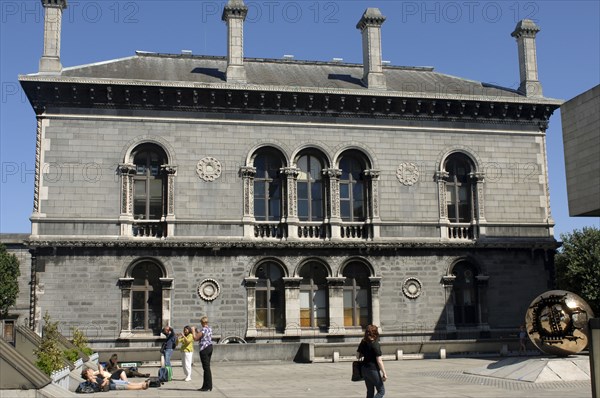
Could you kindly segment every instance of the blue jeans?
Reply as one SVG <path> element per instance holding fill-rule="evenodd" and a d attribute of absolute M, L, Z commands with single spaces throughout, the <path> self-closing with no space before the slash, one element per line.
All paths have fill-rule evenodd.
<path fill-rule="evenodd" d="M 164 355 L 165 359 L 165 366 L 171 366 L 171 358 L 174 350 L 172 349 L 165 349 Z"/>
<path fill-rule="evenodd" d="M 381 377 L 378 369 L 367 366 L 362 368 L 362 374 L 365 380 L 365 384 L 367 389 L 367 398 L 383 398 L 385 393 L 384 383 Z M 374 394 L 376 388 L 378 394 Z"/>

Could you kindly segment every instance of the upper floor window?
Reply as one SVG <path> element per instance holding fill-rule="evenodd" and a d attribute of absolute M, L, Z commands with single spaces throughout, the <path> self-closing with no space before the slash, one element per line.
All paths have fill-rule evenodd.
<path fill-rule="evenodd" d="M 324 217 L 324 188 L 322 171 L 324 167 L 320 159 L 312 155 L 305 155 L 298 158 L 297 165 L 300 170 L 297 181 L 297 208 L 299 220 L 304 221 L 322 221 Z"/>
<path fill-rule="evenodd" d="M 133 211 L 135 219 L 144 220 L 160 220 L 166 213 L 165 193 L 166 189 L 166 180 L 161 171 L 161 166 L 168 163 L 166 154 L 161 148 L 155 145 L 145 144 L 137 148 L 133 153 L 133 162 L 135 166 L 135 174 L 133 178 Z"/>
<path fill-rule="evenodd" d="M 256 169 L 256 174 L 254 180 L 254 216 L 257 221 L 280 221 L 282 214 L 282 201 L 283 181 L 280 170 L 283 166 L 282 159 L 275 153 L 269 151 L 265 151 L 258 154 L 254 160 L 254 166 Z"/>
<path fill-rule="evenodd" d="M 459 154 L 453 154 L 447 160 L 445 166 L 445 171 L 449 174 L 446 183 L 446 201 L 448 218 L 450 222 L 461 223 L 470 223 L 473 217 L 472 194 L 471 177 L 472 165 L 469 159 L 465 155 Z"/>
<path fill-rule="evenodd" d="M 345 155 L 340 159 L 339 166 L 341 173 L 339 184 L 340 206 L 340 215 L 343 221 L 364 221 L 367 216 L 367 197 L 366 192 L 367 186 L 364 173 L 365 169 L 365 162 L 356 154 L 349 153 Z"/>

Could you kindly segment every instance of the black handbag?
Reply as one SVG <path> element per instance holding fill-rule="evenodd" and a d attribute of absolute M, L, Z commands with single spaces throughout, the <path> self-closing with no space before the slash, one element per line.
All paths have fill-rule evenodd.
<path fill-rule="evenodd" d="M 354 382 L 361 381 L 365 380 L 362 374 L 362 361 L 353 361 L 352 364 L 352 375 L 351 380 Z"/>

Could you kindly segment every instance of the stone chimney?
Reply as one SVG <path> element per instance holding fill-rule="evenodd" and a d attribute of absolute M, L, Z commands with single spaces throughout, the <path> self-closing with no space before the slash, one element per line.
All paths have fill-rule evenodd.
<path fill-rule="evenodd" d="M 244 65 L 243 42 L 243 29 L 244 21 L 248 12 L 248 7 L 245 5 L 243 0 L 229 0 L 223 11 L 222 19 L 227 25 L 228 34 L 227 51 L 227 60 L 226 81 L 233 83 L 246 83 L 246 73 Z"/>
<path fill-rule="evenodd" d="M 518 46 L 518 50 L 520 77 L 520 84 L 519 91 L 528 97 L 543 97 L 541 84 L 538 79 L 538 73 L 536 49 L 535 38 L 540 29 L 532 20 L 524 19 L 517 23 L 516 27 L 511 36 L 516 38 Z"/>
<path fill-rule="evenodd" d="M 356 26 L 362 33 L 363 63 L 364 71 L 363 82 L 367 88 L 371 89 L 386 90 L 386 80 L 383 73 L 382 62 L 381 27 L 386 18 L 383 16 L 378 8 L 367 8 L 362 17 Z"/>
<path fill-rule="evenodd" d="M 44 47 L 43 54 L 40 60 L 39 67 L 39 72 L 43 73 L 60 74 L 62 70 L 60 59 L 61 30 L 63 10 L 67 7 L 67 0 L 41 0 L 42 5 L 45 9 L 44 26 Z"/>

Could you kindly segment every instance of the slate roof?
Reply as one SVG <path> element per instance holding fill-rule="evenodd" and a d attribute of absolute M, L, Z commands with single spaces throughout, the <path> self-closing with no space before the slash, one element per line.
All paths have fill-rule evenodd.
<path fill-rule="evenodd" d="M 545 103 L 558 101 L 547 98 L 527 98 L 515 90 L 435 72 L 431 67 L 416 67 L 384 66 L 383 70 L 387 81 L 387 90 L 370 90 L 362 84 L 363 66 L 359 64 L 329 62 L 246 58 L 245 65 L 247 76 L 247 84 L 242 85 L 244 89 L 253 90 L 362 94 L 389 96 L 465 99 L 500 101 Z M 136 52 L 135 56 L 80 66 L 64 68 L 60 75 L 33 74 L 20 76 L 20 80 L 35 81 L 110 82 L 114 84 L 125 84 L 194 87 L 207 87 L 224 88 L 228 86 L 240 88 L 225 81 L 226 57 L 181 55 Z"/>

